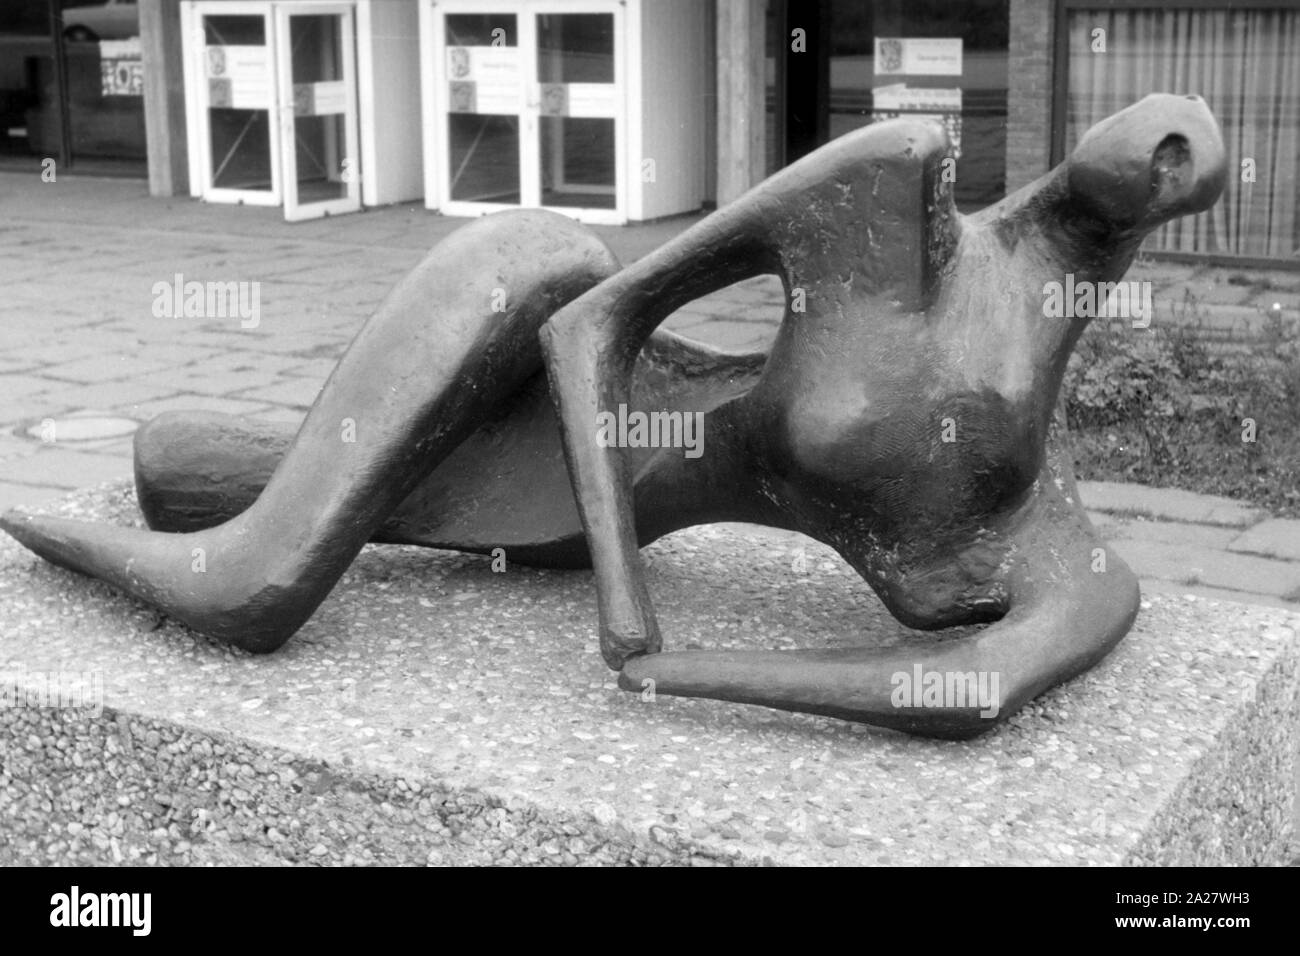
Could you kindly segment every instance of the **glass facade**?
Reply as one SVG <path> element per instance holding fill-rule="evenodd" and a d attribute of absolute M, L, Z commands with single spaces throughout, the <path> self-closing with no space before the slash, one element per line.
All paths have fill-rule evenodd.
<path fill-rule="evenodd" d="M 1009 8 L 1007 0 L 827 0 L 807 5 L 775 0 L 768 7 L 769 173 L 823 143 L 874 122 L 905 115 L 924 116 L 944 122 L 958 157 L 955 194 L 959 208 L 969 212 L 995 202 L 1005 194 Z"/>
<path fill-rule="evenodd" d="M 69 2 L 58 6 L 52 18 L 53 0 L 6 0 L 0 7 L 0 159 L 23 163 L 55 158 L 87 171 L 145 176 L 146 148 L 143 100 L 143 71 L 136 0 L 103 0 L 91 3 Z"/>

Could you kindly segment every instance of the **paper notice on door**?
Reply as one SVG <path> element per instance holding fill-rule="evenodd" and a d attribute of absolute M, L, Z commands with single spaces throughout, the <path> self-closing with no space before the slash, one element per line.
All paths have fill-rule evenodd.
<path fill-rule="evenodd" d="M 568 111 L 566 115 L 574 117 L 588 117 L 609 118 L 617 116 L 617 103 L 616 88 L 615 84 L 595 83 L 574 83 L 567 85 Z"/>
<path fill-rule="evenodd" d="M 346 89 L 342 81 L 294 84 L 294 116 L 310 116 L 335 115 L 346 111 Z"/>
<path fill-rule="evenodd" d="M 537 98 L 542 116 L 556 116 L 561 117 L 569 115 L 568 84 L 558 83 L 539 84 Z"/>
<path fill-rule="evenodd" d="M 956 157 L 961 158 L 961 129 L 962 89 L 909 88 L 906 84 L 899 83 L 873 89 L 873 122 L 903 116 L 933 119 L 943 123 L 948 133 Z"/>
<path fill-rule="evenodd" d="M 272 105 L 272 88 L 267 47 L 261 46 L 210 46 L 205 49 L 206 71 L 209 83 L 209 97 L 211 106 L 239 109 L 270 109 Z"/>
<path fill-rule="evenodd" d="M 468 81 L 454 81 L 448 84 L 448 111 L 454 113 L 472 113 L 477 112 L 476 105 L 476 94 L 475 83 Z"/>
<path fill-rule="evenodd" d="M 519 47 L 448 47 L 447 52 L 447 76 L 449 83 L 449 109 L 454 112 L 473 112 L 485 114 L 519 114 L 523 107 L 523 81 Z M 463 108 L 468 99 L 473 101 L 471 108 Z M 466 84 L 473 90 L 472 96 L 467 96 Z"/>
<path fill-rule="evenodd" d="M 963 39 L 959 38 L 889 38 L 875 37 L 874 75 L 945 75 L 960 76 L 962 72 Z"/>

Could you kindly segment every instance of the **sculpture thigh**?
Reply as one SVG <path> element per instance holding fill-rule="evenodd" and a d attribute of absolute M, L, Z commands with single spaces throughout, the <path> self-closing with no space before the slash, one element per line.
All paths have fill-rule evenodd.
<path fill-rule="evenodd" d="M 431 471 L 370 535 L 373 543 L 405 544 L 486 554 L 504 550 L 510 563 L 555 568 L 590 568 L 590 557 L 565 464 L 556 417 L 544 371 L 540 370 L 480 421 L 473 433 Z M 698 450 L 663 447 L 634 447 L 636 528 L 642 545 L 690 524 L 724 519 L 736 500 L 735 485 L 744 478 L 731 473 L 722 446 L 736 429 L 711 413 L 753 388 L 767 359 L 766 352 L 726 353 L 667 332 L 657 332 L 638 357 L 629 404 L 630 415 L 688 424 L 703 416 L 706 428 L 691 433 Z M 238 516 L 256 501 L 292 444 L 297 427 L 287 422 L 264 422 L 219 412 L 166 412 L 143 425 L 134 436 L 136 497 L 149 528 L 161 532 L 192 532 L 220 525 Z M 779 515 L 745 513 L 738 520 L 779 520 Z"/>

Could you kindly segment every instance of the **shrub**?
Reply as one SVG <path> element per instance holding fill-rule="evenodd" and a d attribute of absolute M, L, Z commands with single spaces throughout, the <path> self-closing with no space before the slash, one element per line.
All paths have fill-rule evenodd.
<path fill-rule="evenodd" d="M 1200 333 L 1204 310 L 1188 292 L 1167 322 L 1155 321 L 1149 329 L 1134 329 L 1123 323 L 1094 323 L 1083 335 L 1068 365 L 1064 386 L 1068 424 L 1075 433 L 1076 462 L 1081 477 L 1129 480 L 1244 498 L 1281 514 L 1300 514 L 1300 330 L 1294 320 L 1271 315 L 1259 340 L 1246 349 L 1210 348 Z M 1243 441 L 1246 418 L 1255 423 L 1255 442 Z"/>

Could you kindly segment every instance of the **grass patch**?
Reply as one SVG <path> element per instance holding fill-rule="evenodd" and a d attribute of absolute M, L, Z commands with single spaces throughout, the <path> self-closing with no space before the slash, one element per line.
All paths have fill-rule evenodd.
<path fill-rule="evenodd" d="M 1300 518 L 1300 323 L 1282 316 L 1271 317 L 1262 337 L 1243 351 L 1209 347 L 1196 331 L 1205 310 L 1189 293 L 1164 323 L 1157 319 L 1149 329 L 1132 329 L 1128 323 L 1094 322 L 1083 336 L 1070 361 L 1064 386 L 1078 478 L 1086 480 L 1130 481 L 1225 496 L 1257 506 L 1279 517 Z"/>

